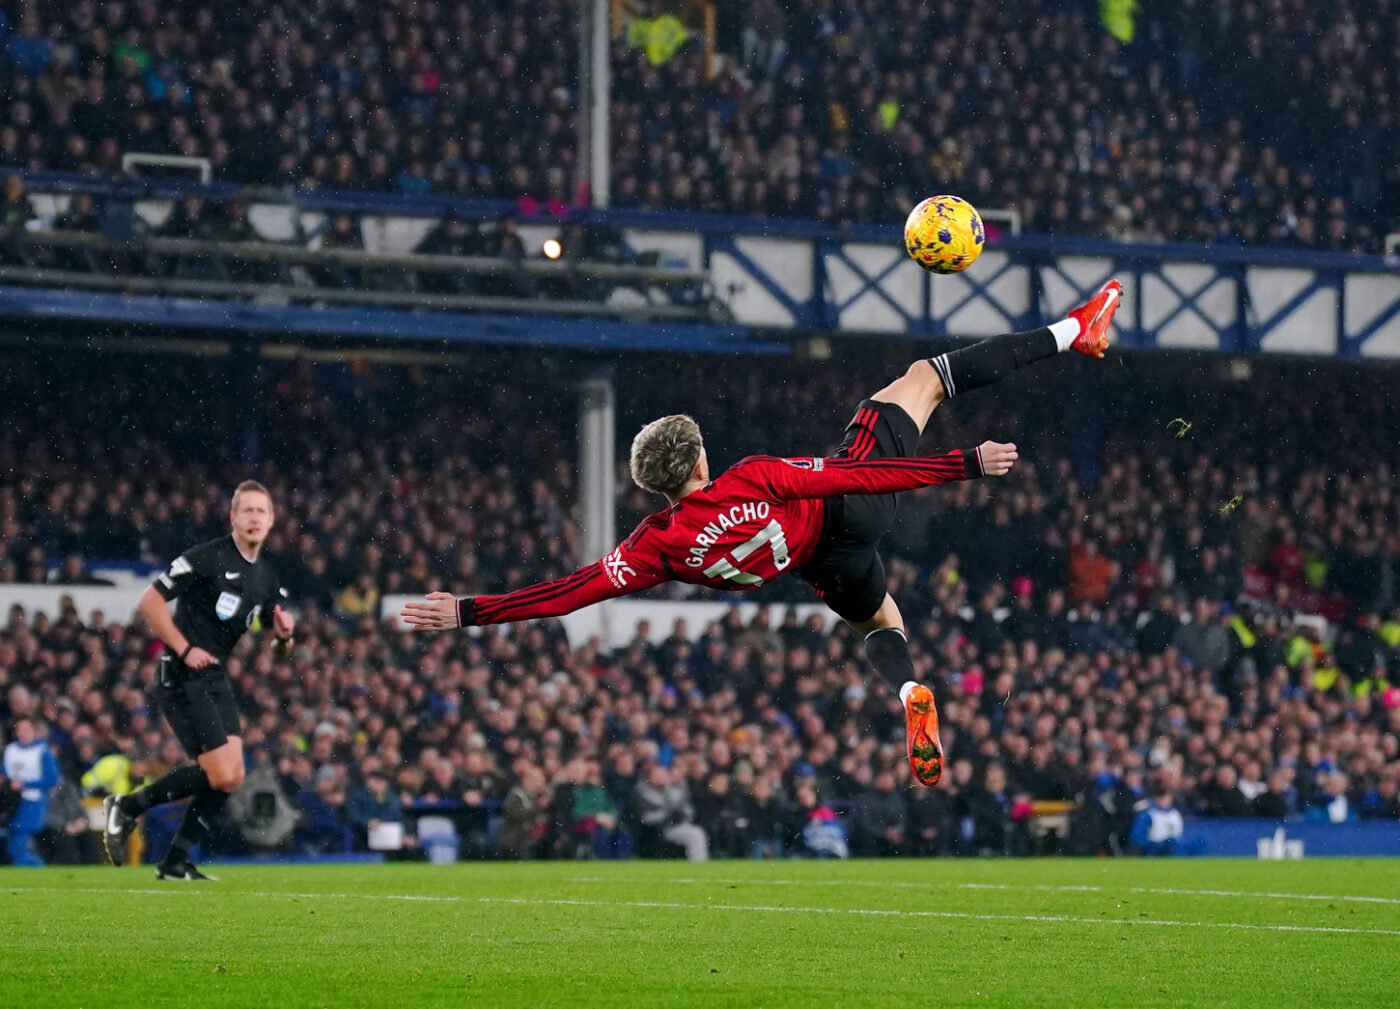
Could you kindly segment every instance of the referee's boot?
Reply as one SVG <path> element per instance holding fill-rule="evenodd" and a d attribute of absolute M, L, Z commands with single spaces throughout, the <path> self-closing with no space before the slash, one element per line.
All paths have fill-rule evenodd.
<path fill-rule="evenodd" d="M 177 862 L 159 864 L 156 869 L 156 879 L 164 881 L 217 881 L 218 877 L 204 873 L 193 863 L 187 860 L 181 860 Z"/>
<path fill-rule="evenodd" d="M 940 779 L 943 772 L 943 755 L 938 729 L 938 715 L 932 692 L 928 687 L 908 680 L 900 689 L 900 697 L 906 712 L 908 759 L 916 779 L 925 786 L 935 785 Z"/>
<path fill-rule="evenodd" d="M 110 863 L 116 867 L 126 864 L 128 838 L 137 826 L 137 818 L 124 811 L 119 796 L 109 795 L 103 799 L 104 822 L 102 834 L 104 850 Z"/>

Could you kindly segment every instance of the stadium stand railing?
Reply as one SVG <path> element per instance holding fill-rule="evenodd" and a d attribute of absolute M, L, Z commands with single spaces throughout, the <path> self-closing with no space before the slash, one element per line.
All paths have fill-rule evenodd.
<path fill-rule="evenodd" d="M 498 261 L 437 262 L 415 251 L 445 217 L 485 223 L 520 214 L 512 201 L 354 192 L 269 190 L 168 179 L 108 181 L 50 172 L 25 173 L 38 216 L 23 236 L 31 244 L 98 241 L 43 233 L 76 192 L 130 203 L 156 232 L 176 201 L 196 195 L 214 204 L 242 201 L 261 242 L 219 256 L 334 268 L 334 277 L 310 290 L 279 284 L 240 315 L 241 323 L 296 332 L 332 329 L 338 323 L 359 334 L 511 342 L 506 316 L 545 313 L 594 317 L 584 333 L 565 326 L 548 335 L 562 344 L 587 342 L 650 349 L 781 351 L 773 332 L 817 330 L 962 338 L 1033 328 L 1061 314 L 1112 275 L 1124 281 L 1126 310 L 1119 314 L 1120 343 L 1127 346 L 1376 358 L 1400 357 L 1400 273 L 1393 257 L 1181 244 L 1145 245 L 1027 235 L 994 237 L 974 271 L 933 278 L 904 256 L 895 227 L 859 227 L 838 231 L 813 222 L 644 211 L 548 210 L 520 216 L 522 257 L 509 269 L 532 284 L 523 296 L 435 295 L 421 304 L 417 292 L 392 289 L 397 284 L 347 281 L 347 270 L 470 273 L 500 270 Z M 249 297 L 249 290 L 208 286 L 217 282 L 108 276 L 100 280 L 31 274 L 27 290 L 10 264 L 0 300 L 3 315 L 168 321 L 174 306 L 148 307 L 149 319 L 133 318 L 133 307 L 93 294 L 53 299 L 33 286 L 69 284 L 209 297 Z M 537 257 L 542 243 L 572 224 L 617 236 L 617 264 L 552 264 Z M 359 248 L 315 251 L 290 245 L 340 213 L 354 216 Z M 603 286 L 586 297 L 551 297 L 536 288 L 557 275 Z M 428 303 L 462 315 L 451 328 L 407 313 Z M 140 239 L 153 253 L 209 254 L 156 237 Z M 333 312 L 343 302 L 373 309 L 354 324 Z M 326 306 L 311 312 L 282 302 L 308 300 Z M 637 327 L 639 321 L 665 321 L 666 327 Z"/>

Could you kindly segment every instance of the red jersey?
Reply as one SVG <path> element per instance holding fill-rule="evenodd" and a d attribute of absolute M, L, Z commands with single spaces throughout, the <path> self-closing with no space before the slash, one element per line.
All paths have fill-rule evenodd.
<path fill-rule="evenodd" d="M 482 625 L 561 615 L 606 599 L 628 595 L 674 580 L 723 590 L 742 591 L 756 589 L 790 570 L 801 570 L 817 553 L 824 527 L 827 499 L 845 495 L 880 495 L 982 476 L 980 456 L 975 448 L 929 457 L 859 461 L 842 458 L 783 458 L 760 456 L 746 458 L 701 489 L 643 520 L 626 540 L 611 553 L 568 576 L 503 594 L 462 598 L 457 607 L 461 626 Z"/>

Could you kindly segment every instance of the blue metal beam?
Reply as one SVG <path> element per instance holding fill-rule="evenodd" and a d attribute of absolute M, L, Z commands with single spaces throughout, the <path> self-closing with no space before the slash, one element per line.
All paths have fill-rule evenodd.
<path fill-rule="evenodd" d="M 749 327 L 694 324 L 634 323 L 616 320 L 513 316 L 490 314 L 419 313 L 391 309 L 282 306 L 0 286 L 0 317 L 118 323 L 196 329 L 308 336 L 566 347 L 593 349 L 784 355 L 790 353 L 787 343 L 757 337 Z"/>

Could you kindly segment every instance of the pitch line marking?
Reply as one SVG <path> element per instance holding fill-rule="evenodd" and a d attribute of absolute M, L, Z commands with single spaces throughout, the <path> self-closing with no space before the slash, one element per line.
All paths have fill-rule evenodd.
<path fill-rule="evenodd" d="M 327 899 L 533 906 L 559 906 L 798 914 L 844 915 L 874 917 L 905 917 L 1033 923 L 1206 928 L 1297 933 L 1400 936 L 1400 930 L 1354 927 L 1246 923 L 1137 918 L 1110 918 L 1062 915 L 1023 915 L 930 910 L 811 907 L 653 901 L 622 901 L 551 898 L 470 897 L 447 895 L 414 895 L 252 891 L 241 891 L 220 889 L 81 887 L 0 887 L 0 891 L 12 893 L 81 893 L 114 895 L 211 896 L 222 898 L 240 896 L 267 899 Z"/>
<path fill-rule="evenodd" d="M 1116 894 L 1148 894 L 1182 896 L 1236 897 L 1242 898 L 1373 903 L 1387 905 L 1400 905 L 1400 898 L 1359 895 L 1306 894 L 1285 892 L 1135 887 L 1117 887 L 1101 885 L 1068 885 L 943 882 L 917 883 L 906 881 L 760 879 L 726 878 L 673 878 L 656 881 L 676 885 L 734 884 L 764 886 L 797 886 L 856 887 L 886 889 L 912 889 L 926 891 L 950 888 L 978 890 L 1027 890 L 1045 892 L 1089 892 L 1112 896 Z M 599 876 L 570 877 L 569 882 L 589 883 L 632 882 Z"/>
<path fill-rule="evenodd" d="M 1392 905 L 1400 905 L 1400 898 L 1357 895 L 1306 894 L 1264 891 L 1234 891 L 1228 890 L 1134 887 L 1114 888 L 1096 885 L 1056 885 L 963 883 L 959 886 L 965 889 L 1028 890 L 1054 892 L 1091 892 L 1108 894 L 1119 893 L 1227 897 L 1239 897 L 1263 899 L 1358 902 Z"/>
<path fill-rule="evenodd" d="M 708 904 L 656 901 L 617 901 L 552 898 L 506 898 L 480 897 L 477 902 L 531 906 L 564 906 L 738 911 L 743 912 L 937 918 L 967 920 L 1043 923 L 1093 924 L 1123 926 L 1138 925 L 1189 928 L 1217 928 L 1260 931 L 1400 936 L 1400 930 L 1322 926 L 1172 920 L 1168 919 L 1124 918 L 1115 919 L 1062 915 L 1022 915 L 925 910 L 803 907 L 768 905 Z"/>

